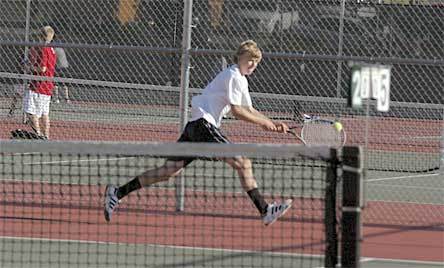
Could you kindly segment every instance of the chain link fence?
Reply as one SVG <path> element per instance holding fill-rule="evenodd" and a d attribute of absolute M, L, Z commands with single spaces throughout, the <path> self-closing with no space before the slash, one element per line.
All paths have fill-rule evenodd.
<path fill-rule="evenodd" d="M 192 8 L 190 66 L 182 66 L 184 22 L 184 0 L 6 0 L 0 2 L 0 106 L 2 123 L 0 138 L 9 140 L 10 130 L 24 127 L 21 109 L 10 110 L 13 100 L 18 99 L 16 106 L 21 106 L 17 93 L 29 80 L 38 78 L 22 72 L 29 48 L 38 45 L 36 37 L 40 27 L 51 24 L 56 33 L 53 45 L 64 49 L 69 66 L 63 69 L 58 68 L 55 79 L 58 89 L 51 102 L 52 138 L 61 140 L 174 141 L 179 136 L 180 120 L 180 91 L 189 86 L 190 97 L 199 92 L 220 70 L 233 63 L 232 55 L 240 41 L 254 39 L 264 51 L 264 59 L 249 80 L 254 103 L 257 108 L 271 117 L 283 120 L 295 120 L 305 113 L 339 118 L 347 131 L 349 144 L 367 145 L 367 197 L 374 207 L 388 209 L 394 216 L 390 218 L 370 208 L 367 221 L 422 225 L 432 224 L 444 217 L 441 209 L 436 209 L 435 204 L 442 205 L 443 187 L 442 175 L 430 172 L 442 165 L 443 118 L 444 28 L 444 1 L 302 1 L 282 0 L 276 1 L 254 0 L 194 0 Z M 346 100 L 350 83 L 350 67 L 353 62 L 381 63 L 392 66 L 391 109 L 388 113 L 379 113 L 371 106 L 369 113 L 349 108 Z M 233 141 L 296 143 L 291 137 L 266 133 L 252 125 L 241 125 L 235 120 L 227 120 L 222 128 Z M 418 204 L 433 204 L 429 207 L 416 206 L 424 215 L 414 214 L 415 209 L 407 208 L 405 204 L 412 201 Z M 181 85 L 181 76 L 188 67 L 190 72 L 189 84 Z M 405 192 L 414 189 L 426 194 L 411 195 Z M 392 208 L 380 200 L 391 201 Z"/>

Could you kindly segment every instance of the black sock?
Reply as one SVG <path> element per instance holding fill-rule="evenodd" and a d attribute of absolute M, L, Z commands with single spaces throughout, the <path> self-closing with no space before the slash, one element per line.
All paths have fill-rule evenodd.
<path fill-rule="evenodd" d="M 262 215 L 266 213 L 268 204 L 267 203 L 263 197 L 259 192 L 257 188 L 255 188 L 251 190 L 247 192 L 247 193 L 259 211 L 261 215 Z"/>
<path fill-rule="evenodd" d="M 135 177 L 134 179 L 130 181 L 126 184 L 118 188 L 117 193 L 118 200 L 124 197 L 133 191 L 140 189 L 142 186 L 139 181 L 138 177 Z"/>

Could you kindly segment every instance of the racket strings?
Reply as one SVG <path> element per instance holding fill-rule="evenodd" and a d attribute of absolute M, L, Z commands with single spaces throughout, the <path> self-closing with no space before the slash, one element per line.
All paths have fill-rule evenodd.
<path fill-rule="evenodd" d="M 302 130 L 301 137 L 307 145 L 317 145 L 330 146 L 338 148 L 342 146 L 344 141 L 342 131 L 337 131 L 331 124 L 309 123 L 305 124 Z"/>

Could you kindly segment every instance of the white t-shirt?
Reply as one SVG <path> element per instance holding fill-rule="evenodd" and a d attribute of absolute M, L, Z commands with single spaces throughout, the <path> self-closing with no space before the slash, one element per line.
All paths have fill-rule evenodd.
<path fill-rule="evenodd" d="M 238 65 L 232 65 L 221 72 L 212 80 L 202 92 L 201 94 L 192 98 L 192 106 L 191 110 L 192 116 L 190 122 L 202 118 L 206 119 L 210 123 L 217 127 L 220 127 L 221 121 L 224 115 L 226 115 L 231 109 L 231 105 L 235 105 L 251 107 L 252 103 L 248 88 L 248 81 L 245 76 L 241 74 Z"/>

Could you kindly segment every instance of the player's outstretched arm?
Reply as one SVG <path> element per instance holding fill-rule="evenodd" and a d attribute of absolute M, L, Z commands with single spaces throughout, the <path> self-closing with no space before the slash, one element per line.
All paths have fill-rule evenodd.
<path fill-rule="evenodd" d="M 289 128 L 285 123 L 281 122 L 272 121 L 276 128 L 276 131 L 279 132 L 286 133 L 289 129 Z M 270 119 L 262 113 L 254 108 L 255 107 L 249 107 L 250 112 L 254 114 L 259 117 L 265 118 L 269 120 L 272 120 Z"/>
<path fill-rule="evenodd" d="M 237 119 L 241 120 L 255 124 L 262 126 L 264 128 L 273 128 L 274 124 L 268 118 L 256 115 L 247 108 L 239 105 L 231 105 L 231 111 L 232 113 Z"/>
<path fill-rule="evenodd" d="M 248 107 L 249 111 L 259 117 L 265 118 L 270 120 L 269 118 L 257 110 L 253 107 Z"/>
<path fill-rule="evenodd" d="M 289 129 L 284 123 L 274 122 L 264 115 L 258 111 L 251 107 L 245 107 L 237 105 L 231 105 L 231 112 L 237 119 L 256 124 L 261 126 L 265 130 L 275 132 L 285 132 Z"/>

